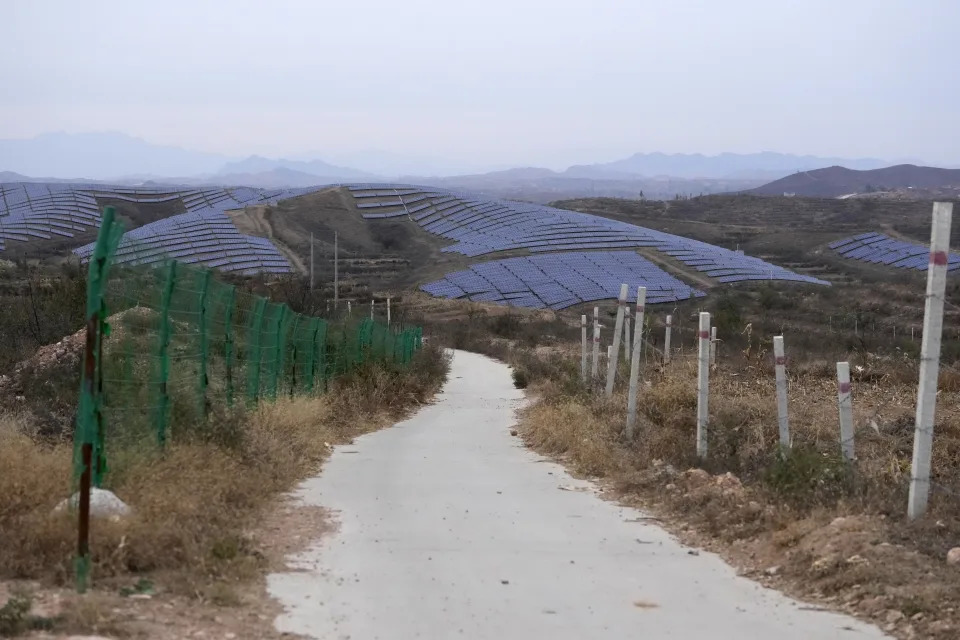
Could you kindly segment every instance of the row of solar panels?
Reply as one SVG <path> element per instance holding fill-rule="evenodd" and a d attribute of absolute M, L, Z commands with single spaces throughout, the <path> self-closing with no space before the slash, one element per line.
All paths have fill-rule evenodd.
<path fill-rule="evenodd" d="M 448 274 L 442 279 L 423 285 L 421 289 L 435 296 L 450 298 L 467 299 L 478 302 L 492 302 L 520 307 L 561 309 L 585 302 L 614 298 L 618 295 L 621 283 L 626 283 L 632 287 L 646 286 L 650 304 L 683 300 L 705 294 L 680 281 L 634 252 L 563 252 L 554 254 L 512 258 L 476 264 L 467 269 Z"/>
<path fill-rule="evenodd" d="M 229 217 L 220 210 L 205 210 L 177 215 L 138 228 L 124 235 L 116 254 L 116 264 L 144 265 L 157 264 L 171 258 L 187 263 L 198 264 L 221 270 L 248 274 L 260 272 L 287 273 L 291 271 L 289 263 L 268 239 L 241 234 Z M 82 259 L 89 258 L 95 245 L 88 244 L 73 251 Z"/>
<path fill-rule="evenodd" d="M 258 189 L 247 187 L 217 188 L 146 188 L 87 184 L 10 183 L 0 185 L 0 252 L 5 248 L 5 241 L 27 242 L 56 236 L 71 237 L 100 223 L 98 200 L 118 200 L 138 203 L 181 202 L 188 213 L 160 220 L 127 233 L 118 252 L 118 263 L 151 264 L 170 258 L 217 268 L 226 271 L 287 273 L 291 266 L 269 240 L 241 234 L 224 211 L 257 204 L 270 204 L 317 190 L 324 187 L 296 189 Z M 88 257 L 94 247 L 91 243 L 74 251 L 79 257 Z"/>
<path fill-rule="evenodd" d="M 913 269 L 923 271 L 928 268 L 930 251 L 929 246 L 900 240 L 875 232 L 868 232 L 832 242 L 828 246 L 845 258 L 878 264 L 882 264 L 898 268 Z M 960 269 L 960 255 L 949 253 L 947 265 L 950 271 Z"/>
<path fill-rule="evenodd" d="M 366 218 L 373 219 L 407 215 L 427 231 L 456 242 L 442 250 L 474 257 L 512 250 L 525 250 L 536 253 L 578 250 L 604 250 L 649 247 L 663 252 L 686 264 L 710 275 L 721 275 L 728 281 L 767 279 L 829 284 L 814 277 L 799 274 L 751 256 L 686 238 L 601 217 L 532 204 L 507 201 L 478 200 L 474 195 L 421 186 L 374 183 L 347 185 Z M 375 208 L 389 211 L 365 212 Z M 387 198 L 373 202 L 372 197 Z"/>

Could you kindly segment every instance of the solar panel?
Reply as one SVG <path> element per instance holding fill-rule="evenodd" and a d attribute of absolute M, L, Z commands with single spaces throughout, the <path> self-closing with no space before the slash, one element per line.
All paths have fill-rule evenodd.
<path fill-rule="evenodd" d="M 897 239 L 875 232 L 868 232 L 833 242 L 828 246 L 844 258 L 905 269 L 927 270 L 929 261 L 929 247 L 919 243 L 913 243 Z M 948 264 L 956 263 L 955 268 L 960 268 L 960 254 L 949 253 Z"/>

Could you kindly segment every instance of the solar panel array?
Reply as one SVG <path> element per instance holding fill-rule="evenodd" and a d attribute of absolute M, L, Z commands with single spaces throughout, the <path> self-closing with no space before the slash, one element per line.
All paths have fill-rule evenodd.
<path fill-rule="evenodd" d="M 246 274 L 264 273 L 289 273 L 291 269 L 289 263 L 268 239 L 241 234 L 234 223 L 223 211 L 212 208 L 174 216 L 145 225 L 125 234 L 117 251 L 115 263 L 143 265 L 156 264 L 170 258 L 190 264 L 196 264 L 231 272 Z M 95 245 L 90 244 L 73 251 L 81 258 L 89 258 Z"/>
<path fill-rule="evenodd" d="M 99 198 L 140 203 L 154 203 L 180 201 L 188 213 L 151 223 L 126 234 L 118 256 L 119 262 L 153 263 L 167 256 L 228 271 L 251 272 L 289 272 L 290 265 L 269 240 L 241 234 L 224 211 L 243 208 L 252 205 L 272 204 L 317 190 L 323 187 L 292 189 L 257 189 L 246 187 L 163 188 L 128 187 L 96 184 L 24 183 L 0 184 L 0 251 L 4 250 L 8 241 L 28 242 L 57 236 L 69 238 L 100 223 Z M 82 257 L 89 256 L 93 244 L 76 249 L 74 253 Z"/>
<path fill-rule="evenodd" d="M 898 240 L 879 233 L 871 232 L 854 236 L 831 243 L 828 246 L 844 257 L 861 261 L 901 268 L 924 271 L 928 268 L 930 251 L 929 246 Z M 948 259 L 948 270 L 952 271 L 960 268 L 960 255 L 950 253 Z"/>
<path fill-rule="evenodd" d="M 722 282 L 753 280 L 783 280 L 823 284 L 829 284 L 812 276 L 801 275 L 751 256 L 691 239 L 597 216 L 526 203 L 480 199 L 475 196 L 433 188 L 376 183 L 347 185 L 367 219 L 407 216 L 428 231 L 456 242 L 442 250 L 473 257 L 511 250 L 526 250 L 537 253 L 563 251 L 653 248 Z"/>
<path fill-rule="evenodd" d="M 774 280 L 829 284 L 823 280 L 800 274 L 742 253 L 687 238 L 597 216 L 526 203 L 483 199 L 473 195 L 429 187 L 380 183 L 346 184 L 364 218 L 375 219 L 406 216 L 430 232 L 455 241 L 441 251 L 458 253 L 470 257 L 483 256 L 505 251 L 524 250 L 537 254 L 582 256 L 585 250 L 599 250 L 626 260 L 631 253 L 614 250 L 652 248 L 722 283 L 756 280 Z M 423 288 L 437 295 L 486 299 L 522 306 L 554 306 L 567 301 L 541 298 L 536 292 L 506 292 L 496 289 L 458 294 L 458 285 L 447 281 L 451 276 Z M 555 284 L 567 289 L 574 303 L 616 296 L 621 282 L 644 282 L 635 277 L 628 280 L 603 280 L 603 296 L 591 291 L 580 298 L 567 286 L 569 277 L 561 272 L 554 275 Z M 678 290 L 677 299 L 687 298 Z M 673 278 L 680 287 L 690 288 Z M 498 296 L 497 291 L 511 296 Z M 655 267 L 664 276 L 670 275 Z"/>
<path fill-rule="evenodd" d="M 435 296 L 505 304 L 521 307 L 561 309 L 584 302 L 618 297 L 621 283 L 629 283 L 632 287 L 647 286 L 647 303 L 671 302 L 705 295 L 699 291 L 680 281 L 637 253 L 628 251 L 610 252 L 565 252 L 527 257 L 510 258 L 476 264 L 467 269 L 448 274 L 443 279 L 424 285 L 421 289 Z"/>

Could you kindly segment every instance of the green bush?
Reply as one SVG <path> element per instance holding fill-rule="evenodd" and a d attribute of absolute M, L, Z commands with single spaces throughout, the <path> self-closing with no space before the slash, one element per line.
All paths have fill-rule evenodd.
<path fill-rule="evenodd" d="M 519 389 L 526 389 L 529 383 L 528 375 L 525 370 L 519 369 L 513 369 L 512 374 L 513 381 L 515 387 Z"/>

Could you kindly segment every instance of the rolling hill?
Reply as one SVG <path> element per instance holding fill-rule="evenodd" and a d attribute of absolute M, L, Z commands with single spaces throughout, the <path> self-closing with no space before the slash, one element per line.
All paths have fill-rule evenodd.
<path fill-rule="evenodd" d="M 960 169 L 946 169 L 905 164 L 870 170 L 856 170 L 838 166 L 833 166 L 816 170 L 799 172 L 764 185 L 749 192 L 758 195 L 781 196 L 785 194 L 818 197 L 838 197 L 852 194 L 903 189 L 935 189 L 960 187 Z"/>

